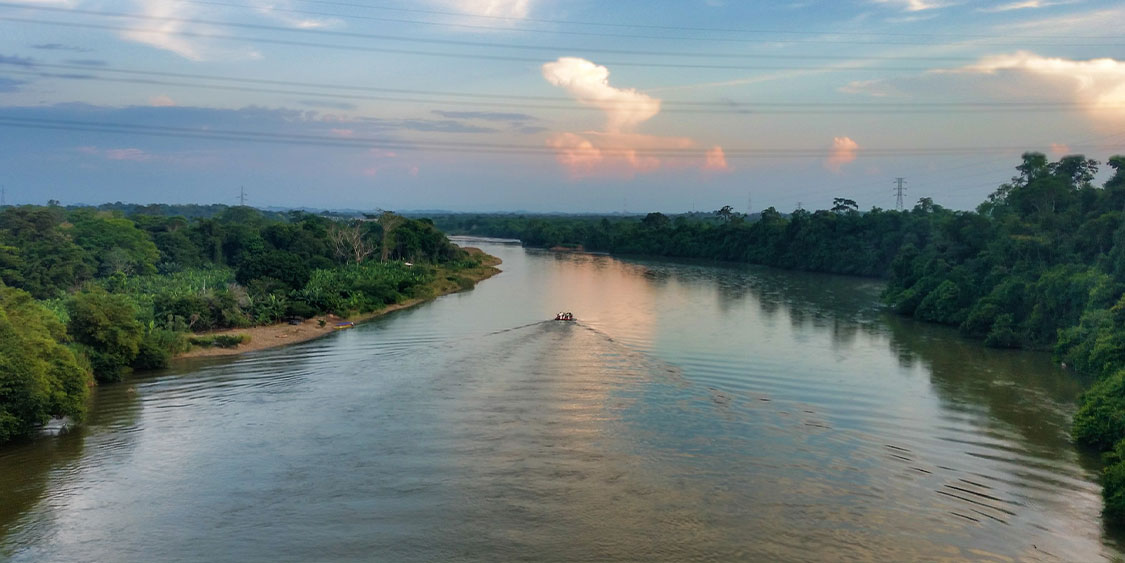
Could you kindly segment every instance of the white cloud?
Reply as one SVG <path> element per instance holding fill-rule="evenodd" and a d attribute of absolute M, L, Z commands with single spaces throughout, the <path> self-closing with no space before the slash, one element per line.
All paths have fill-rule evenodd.
<path fill-rule="evenodd" d="M 899 6 L 907 11 L 912 12 L 922 11 L 941 8 L 948 6 L 949 4 L 945 2 L 941 2 L 930 0 L 872 0 L 878 4 L 886 4 L 895 6 Z"/>
<path fill-rule="evenodd" d="M 1125 8 L 1110 9 L 1066 14 L 1052 17 L 1035 19 L 1022 22 L 1006 22 L 993 28 L 999 36 L 1010 35 L 1015 33 L 1051 37 L 1071 38 L 1078 33 L 1084 38 L 1090 38 L 1095 35 L 1119 36 L 1121 28 L 1125 25 Z"/>
<path fill-rule="evenodd" d="M 659 113 L 661 101 L 632 89 L 620 89 L 609 85 L 609 69 L 584 59 L 572 57 L 562 57 L 556 61 L 544 64 L 542 70 L 543 77 L 553 85 L 564 88 L 581 103 L 599 108 L 606 112 L 607 118 L 606 131 L 615 133 L 632 131 L 636 126 Z"/>
<path fill-rule="evenodd" d="M 1083 111 L 1097 123 L 1118 124 L 1125 119 L 1125 61 L 1108 58 L 1081 60 L 1042 56 L 1031 52 L 1020 51 L 1013 53 L 986 56 L 971 64 L 955 68 L 933 70 L 918 75 L 867 81 L 855 81 L 837 89 L 842 92 L 880 97 L 892 96 L 927 101 L 969 100 L 1014 103 L 1072 104 Z"/>
<path fill-rule="evenodd" d="M 994 76 L 1004 75 L 1028 78 L 1063 92 L 1071 97 L 1071 101 L 1084 105 L 1087 111 L 1101 115 L 1113 115 L 1120 118 L 1125 117 L 1125 62 L 1109 58 L 1075 60 L 1056 57 L 1045 57 L 1029 52 L 1021 51 L 1016 53 L 984 57 L 979 62 L 957 69 L 934 72 L 938 74 L 960 74 Z"/>
<path fill-rule="evenodd" d="M 532 0 L 436 0 L 439 5 L 445 8 L 471 16 L 485 16 L 495 18 L 507 18 L 517 20 L 521 20 L 529 16 Z"/>
<path fill-rule="evenodd" d="M 1062 1 L 1023 0 L 986 8 L 980 8 L 976 11 L 990 13 L 997 13 L 1029 9 L 1037 9 L 1069 4 L 1073 4 L 1074 0 Z"/>
<path fill-rule="evenodd" d="M 860 148 L 859 144 L 849 137 L 846 136 L 842 137 L 834 137 L 829 156 L 824 163 L 826 168 L 835 173 L 840 173 L 843 165 L 853 162 L 857 158 L 857 154 Z"/>
<path fill-rule="evenodd" d="M 157 95 L 159 96 L 154 96 L 149 99 L 149 105 L 156 107 L 171 107 L 176 105 L 176 102 L 170 97 L 166 95 Z"/>
<path fill-rule="evenodd" d="M 181 19 L 190 17 L 190 7 L 183 3 L 172 0 L 136 0 L 142 15 L 151 20 L 143 22 L 122 33 L 124 38 L 171 51 L 189 60 L 202 60 L 202 56 L 197 46 L 178 34 L 185 30 L 185 23 L 181 21 L 174 21 L 167 18 Z"/>
<path fill-rule="evenodd" d="M 692 139 L 683 137 L 644 135 L 635 132 L 637 128 L 660 112 L 661 100 L 636 90 L 617 88 L 609 84 L 609 70 L 588 60 L 571 57 L 564 57 L 541 66 L 542 76 L 551 84 L 566 90 L 580 103 L 601 109 L 606 115 L 605 131 L 566 132 L 556 133 L 547 138 L 547 145 L 555 149 L 557 161 L 569 170 L 571 177 L 606 175 L 632 177 L 635 173 L 653 171 L 663 166 L 662 157 L 669 153 L 686 153 L 697 146 Z M 691 156 L 674 164 L 714 171 L 728 169 L 723 149 L 717 145 L 707 151 L 700 151 L 696 157 Z"/>
<path fill-rule="evenodd" d="M 251 4 L 256 11 L 288 26 L 300 29 L 318 29 L 338 26 L 342 22 L 338 19 L 308 18 L 294 13 L 292 1 L 287 0 L 252 0 Z"/>

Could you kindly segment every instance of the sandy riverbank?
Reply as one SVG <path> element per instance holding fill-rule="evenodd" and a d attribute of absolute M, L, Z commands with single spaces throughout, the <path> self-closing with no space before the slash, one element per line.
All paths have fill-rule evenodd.
<path fill-rule="evenodd" d="M 210 332 L 205 335 L 228 335 L 243 334 L 250 337 L 250 341 L 233 348 L 205 348 L 195 347 L 187 352 L 177 356 L 176 359 L 202 357 L 236 355 L 251 351 L 266 349 L 312 340 L 336 332 L 333 328 L 338 322 L 349 321 L 360 323 L 399 310 L 407 308 L 440 296 L 463 291 L 459 285 L 439 275 L 434 283 L 435 297 L 428 299 L 415 299 L 392 305 L 375 312 L 344 318 L 333 315 L 320 316 L 304 320 L 301 324 L 292 325 L 287 323 Z M 486 254 L 477 248 L 465 247 L 464 250 L 483 257 L 482 266 L 468 270 L 454 272 L 458 276 L 470 279 L 476 284 L 501 272 L 497 267 L 502 261 L 498 258 Z M 326 321 L 323 327 L 319 322 L 322 318 Z"/>

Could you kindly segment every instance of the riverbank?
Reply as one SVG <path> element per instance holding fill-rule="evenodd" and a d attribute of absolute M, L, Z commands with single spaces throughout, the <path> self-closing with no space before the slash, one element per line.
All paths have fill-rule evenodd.
<path fill-rule="evenodd" d="M 313 340 L 335 332 L 334 326 L 338 323 L 348 321 L 358 324 L 389 313 L 411 307 L 438 297 L 470 289 L 449 278 L 456 277 L 470 280 L 474 285 L 501 272 L 497 267 L 502 260 L 473 247 L 463 247 L 471 255 L 480 257 L 482 262 L 479 267 L 463 270 L 452 271 L 439 268 L 437 279 L 431 285 L 432 297 L 414 299 L 390 305 L 380 310 L 345 318 L 330 314 L 307 319 L 298 324 L 283 323 L 202 333 L 196 336 L 245 335 L 249 339 L 236 347 L 226 348 L 214 347 L 204 348 L 198 346 L 176 356 L 173 361 L 191 358 L 234 355 Z"/>

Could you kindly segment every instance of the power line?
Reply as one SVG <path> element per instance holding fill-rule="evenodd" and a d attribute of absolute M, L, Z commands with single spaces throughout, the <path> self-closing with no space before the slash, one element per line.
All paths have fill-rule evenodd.
<path fill-rule="evenodd" d="M 590 26 L 619 29 L 623 28 L 650 29 L 664 31 L 677 31 L 722 32 L 755 34 L 768 33 L 802 35 L 888 36 L 903 37 L 931 37 L 936 39 L 959 38 L 993 38 L 991 34 L 951 34 L 891 32 L 866 32 L 815 30 L 791 30 L 739 28 L 697 27 L 642 24 L 620 24 L 601 21 L 587 21 L 534 18 L 519 18 L 427 9 L 380 6 L 329 0 L 303 0 L 305 3 L 390 11 L 477 18 L 486 20 L 510 22 L 514 21 L 552 24 Z M 1121 39 L 1118 35 L 1088 36 L 1092 38 Z M 1050 36 L 1019 36 L 1029 38 L 1053 38 Z"/>
<path fill-rule="evenodd" d="M 397 35 L 375 34 L 311 28 L 298 28 L 192 18 L 169 17 L 44 6 L 29 6 L 0 2 L 0 7 L 22 6 L 30 10 L 157 22 L 168 22 L 194 24 L 263 31 L 319 36 L 465 47 L 494 48 L 552 52 L 588 50 L 590 46 L 552 45 L 486 42 L 450 39 L 425 38 Z M 831 60 L 855 60 L 854 56 L 830 55 L 747 54 L 724 52 L 696 52 L 611 49 L 599 48 L 599 53 L 618 55 L 720 59 L 762 58 L 792 60 L 826 59 Z M 937 62 L 971 62 L 977 59 L 962 57 L 904 57 L 871 55 L 860 57 L 869 60 L 888 60 L 892 61 L 913 60 Z M 167 30 L 158 30 L 162 33 L 172 33 Z"/>
<path fill-rule="evenodd" d="M 525 144 L 426 141 L 414 142 L 367 137 L 338 137 L 319 135 L 161 126 L 124 123 L 32 118 L 0 115 L 0 126 L 23 128 L 134 134 L 156 136 L 273 143 L 408 150 L 425 150 L 493 154 L 555 154 L 556 149 L 548 146 L 529 146 Z M 1025 151 L 1025 147 L 960 147 L 870 148 L 863 151 L 867 157 L 891 156 L 932 156 L 976 154 L 988 152 L 1002 152 Z M 825 148 L 728 148 L 723 150 L 727 157 L 751 158 L 786 158 L 827 157 L 831 151 Z M 610 155 L 640 155 L 670 157 L 704 158 L 708 148 L 683 148 L 631 149 L 599 148 L 600 153 Z M 1116 150 L 1125 145 L 1101 147 Z"/>
<path fill-rule="evenodd" d="M 671 26 L 661 26 L 663 31 L 685 31 L 707 32 L 706 37 L 695 37 L 614 33 L 521 27 L 518 31 L 529 31 L 537 33 L 594 37 L 606 37 L 616 39 L 645 39 L 742 43 L 761 43 L 766 40 L 725 37 L 716 37 L 714 32 L 723 30 L 708 28 L 678 28 Z M 359 20 L 479 30 L 494 32 L 498 29 L 495 25 L 477 25 L 461 23 L 403 19 L 315 11 L 272 6 L 270 11 L 349 20 Z M 933 35 L 938 43 L 929 43 L 894 41 L 869 41 L 821 39 L 816 40 L 788 37 L 785 42 L 804 43 L 865 45 L 933 45 L 944 44 L 945 36 Z M 807 35 L 883 36 L 883 33 L 874 32 L 763 30 L 743 30 L 742 33 L 790 35 L 794 34 Z M 977 39 L 989 39 L 988 46 L 1026 46 L 1093 47 L 1114 46 L 1106 43 L 1040 43 L 1024 41 L 1019 43 L 1007 43 L 991 41 L 999 37 L 982 35 Z M 178 3 L 247 9 L 251 6 L 203 0 L 172 0 Z M 520 22 L 549 23 L 557 25 L 580 25 L 586 27 L 594 24 L 587 22 L 578 22 L 562 20 L 546 20 L 524 19 Z M 455 15 L 459 17 L 497 17 L 468 14 L 422 10 L 400 9 L 405 12 L 419 12 L 437 15 Z M 349 4 L 353 6 L 377 10 L 394 10 L 394 8 Z M 918 39 L 918 34 L 891 34 L 896 37 Z M 1088 36 L 1093 39 L 1101 38 L 1119 40 L 1118 36 Z M 1017 36 L 1031 39 L 1058 38 L 1043 36 Z M 617 27 L 624 28 L 634 28 L 639 26 L 625 24 Z"/>
<path fill-rule="evenodd" d="M 291 46 L 363 52 L 499 61 L 542 64 L 543 58 L 524 57 L 475 53 L 424 51 L 409 49 L 390 48 L 265 38 L 261 37 L 246 37 L 229 34 L 174 30 L 141 29 L 83 22 L 67 22 L 5 16 L 0 16 L 0 21 L 7 21 L 75 28 L 105 30 L 118 32 L 127 31 L 133 33 L 155 33 L 188 37 L 254 42 Z M 654 62 L 647 63 L 631 61 L 599 61 L 599 64 L 618 67 L 667 68 L 699 70 L 785 70 L 789 71 L 802 70 L 834 71 L 857 70 L 890 72 L 899 71 L 911 72 L 929 70 L 929 67 L 909 66 L 870 66 L 861 61 L 855 61 L 849 65 L 821 66 L 789 66 L 710 64 Z M 771 58 L 765 55 L 748 55 L 743 58 Z M 867 58 L 860 56 L 849 60 Z"/>
<path fill-rule="evenodd" d="M 83 80 L 196 88 L 355 100 L 440 104 L 451 103 L 470 106 L 587 111 L 603 111 L 602 107 L 576 105 L 572 102 L 592 102 L 596 100 L 540 96 L 528 96 L 399 89 L 333 84 L 317 84 L 313 83 L 110 68 L 68 64 L 35 64 L 37 68 L 50 69 L 83 70 L 89 74 L 61 74 L 24 70 L 7 70 L 8 74 L 68 80 Z M 900 114 L 1004 112 L 1009 113 L 1031 113 L 1091 108 L 1112 109 L 1125 108 L 1125 105 L 1088 104 L 1068 102 L 922 102 L 907 103 L 791 102 L 744 101 L 712 102 L 667 100 L 660 103 L 672 106 L 661 113 L 730 114 L 758 115 L 765 114 L 881 114 L 896 113 Z M 408 97 L 350 94 L 335 92 L 306 91 L 214 84 L 216 82 L 292 85 L 300 87 L 413 94 Z M 120 78 L 101 76 L 94 72 L 145 76 L 182 78 L 196 82 L 180 82 L 164 80 Z M 457 97 L 471 97 L 472 101 L 449 99 L 426 100 L 414 96 Z M 633 102 L 605 102 L 598 100 L 599 105 L 631 107 Z M 511 100 L 547 101 L 558 102 L 554 105 L 538 103 L 515 103 Z M 696 109 L 692 108 L 728 108 L 724 109 Z"/>

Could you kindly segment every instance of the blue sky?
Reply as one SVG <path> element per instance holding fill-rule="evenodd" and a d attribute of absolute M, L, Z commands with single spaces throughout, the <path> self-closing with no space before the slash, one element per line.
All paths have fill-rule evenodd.
<path fill-rule="evenodd" d="M 828 207 L 833 197 L 851 197 L 863 207 L 894 207 L 893 179 L 906 177 L 909 202 L 925 196 L 951 208 L 972 208 L 1012 174 L 1021 152 L 1034 149 L 1056 157 L 1077 152 L 1102 161 L 1125 148 L 1125 9 L 1119 2 L 1071 0 L 976 2 L 932 0 L 864 0 L 823 2 L 472 0 L 362 1 L 358 0 L 0 0 L 0 177 L 9 203 L 192 202 L 234 203 L 241 185 L 254 205 L 406 209 L 665 212 L 775 206 L 781 210 Z"/>

